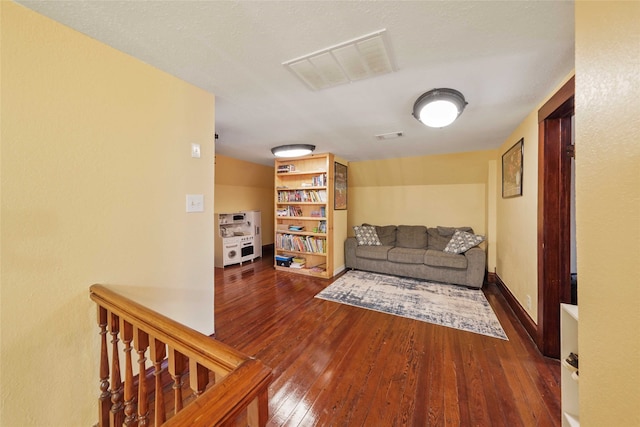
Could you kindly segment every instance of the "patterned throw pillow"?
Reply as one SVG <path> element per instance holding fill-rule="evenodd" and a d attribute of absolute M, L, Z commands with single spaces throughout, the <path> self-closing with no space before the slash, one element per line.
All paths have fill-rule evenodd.
<path fill-rule="evenodd" d="M 484 238 L 486 237 L 462 231 L 456 231 L 444 250 L 444 252 L 458 254 L 465 252 L 470 249 L 476 246 L 486 239 Z"/>
<path fill-rule="evenodd" d="M 356 239 L 359 246 L 380 246 L 381 244 L 374 226 L 366 226 L 353 226 L 354 230 Z"/>

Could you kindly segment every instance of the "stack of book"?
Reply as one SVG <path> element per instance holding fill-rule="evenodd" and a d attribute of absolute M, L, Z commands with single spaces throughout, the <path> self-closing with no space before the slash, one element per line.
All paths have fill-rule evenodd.
<path fill-rule="evenodd" d="M 294 257 L 290 265 L 290 268 L 304 268 L 306 263 L 306 259 L 303 257 Z"/>

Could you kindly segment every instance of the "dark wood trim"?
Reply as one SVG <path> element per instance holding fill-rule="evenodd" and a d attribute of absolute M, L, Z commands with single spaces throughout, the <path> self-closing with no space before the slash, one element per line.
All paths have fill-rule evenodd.
<path fill-rule="evenodd" d="M 489 273 L 494 276 L 495 282 L 499 290 L 516 316 L 527 332 L 532 338 L 535 343 L 537 341 L 538 331 L 538 327 L 536 324 L 505 284 L 500 278 L 497 273 Z"/>
<path fill-rule="evenodd" d="M 487 272 L 486 279 L 486 283 L 491 284 L 497 284 L 497 273 L 495 273 Z"/>
<path fill-rule="evenodd" d="M 570 229 L 571 139 L 571 116 L 573 116 L 575 83 L 573 77 L 539 110 L 538 185 L 538 319 L 536 342 L 541 352 L 546 356 L 560 358 L 560 303 L 570 301 Z"/>
<path fill-rule="evenodd" d="M 566 111 L 562 111 L 561 107 L 567 100 L 571 100 L 571 115 L 573 112 L 573 99 L 575 92 L 575 76 L 573 76 L 538 110 L 538 122 L 541 122 L 549 118 L 561 117 L 566 115 Z"/>

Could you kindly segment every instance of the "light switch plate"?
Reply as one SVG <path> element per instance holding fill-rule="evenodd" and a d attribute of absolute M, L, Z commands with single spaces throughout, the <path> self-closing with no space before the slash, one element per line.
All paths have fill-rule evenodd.
<path fill-rule="evenodd" d="M 201 149 L 200 144 L 194 143 L 192 143 L 191 146 L 191 157 L 194 158 L 200 158 L 201 156 Z"/>
<path fill-rule="evenodd" d="M 204 196 L 201 194 L 186 194 L 186 212 L 204 212 Z"/>

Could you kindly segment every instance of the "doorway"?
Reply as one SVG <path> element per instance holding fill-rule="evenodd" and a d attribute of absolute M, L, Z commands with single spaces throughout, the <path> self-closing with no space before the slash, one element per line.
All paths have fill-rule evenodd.
<path fill-rule="evenodd" d="M 572 244 L 571 221 L 571 205 L 572 159 L 575 155 L 572 134 L 572 128 L 574 111 L 575 77 L 573 77 L 538 110 L 539 136 L 538 195 L 538 320 L 536 344 L 544 356 L 560 358 L 560 303 L 571 303 L 571 250 Z"/>

